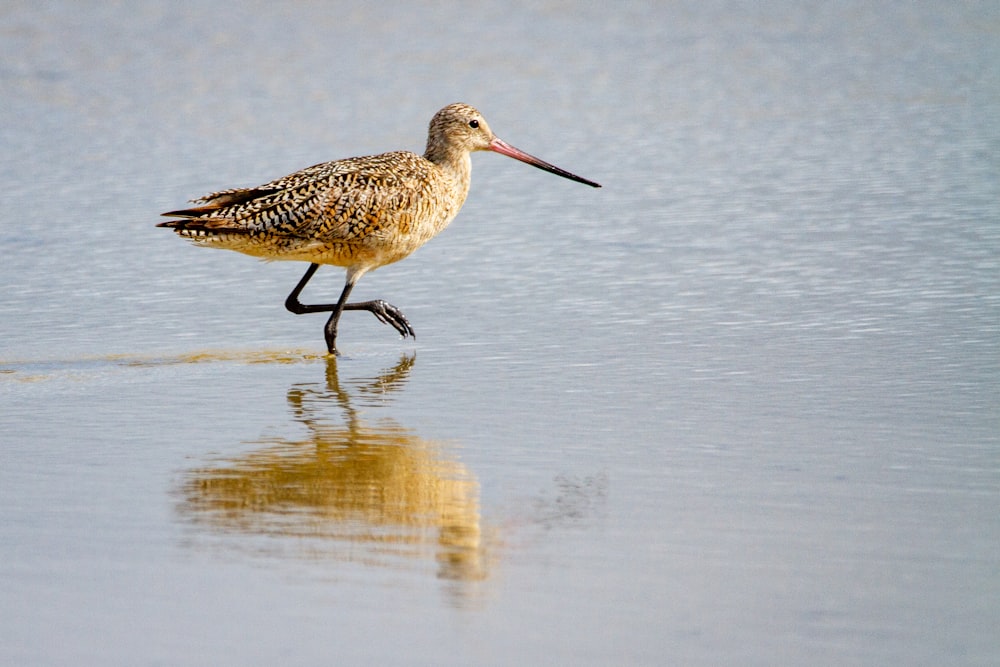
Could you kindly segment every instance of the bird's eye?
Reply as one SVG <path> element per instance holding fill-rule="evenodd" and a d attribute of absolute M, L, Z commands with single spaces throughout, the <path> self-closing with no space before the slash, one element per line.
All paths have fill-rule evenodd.
<path fill-rule="evenodd" d="M 474 129 L 479 127 L 479 121 L 476 119 L 474 119 L 469 121 L 469 126 Z"/>

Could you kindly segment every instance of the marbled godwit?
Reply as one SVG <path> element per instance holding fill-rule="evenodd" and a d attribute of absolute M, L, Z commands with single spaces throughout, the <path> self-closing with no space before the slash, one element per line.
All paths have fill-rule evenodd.
<path fill-rule="evenodd" d="M 344 310 L 367 310 L 406 337 L 416 335 L 401 310 L 382 300 L 348 303 L 347 298 L 359 278 L 367 272 L 405 258 L 445 228 L 456 216 L 468 195 L 471 173 L 470 152 L 490 149 L 557 175 L 598 188 L 599 184 L 567 172 L 507 144 L 495 136 L 478 110 L 465 104 L 452 104 L 440 110 L 430 122 L 424 156 L 402 151 L 321 163 L 254 188 L 222 190 L 192 201 L 196 207 L 162 214 L 179 219 L 158 224 L 202 246 L 233 250 L 268 260 L 300 260 L 311 264 L 284 303 L 291 313 L 332 312 L 323 330 L 329 353 L 336 354 L 337 323 Z M 346 283 L 336 304 L 305 305 L 298 297 L 321 263 L 346 268 Z"/>

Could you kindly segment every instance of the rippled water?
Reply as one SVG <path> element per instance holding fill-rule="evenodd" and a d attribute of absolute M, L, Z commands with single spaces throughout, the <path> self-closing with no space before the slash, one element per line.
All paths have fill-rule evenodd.
<path fill-rule="evenodd" d="M 719 3 L 476 5 L 457 15 L 447 6 L 143 4 L 92 7 L 57 2 L 0 9 L 0 172 L 4 181 L 0 327 L 0 662 L 15 664 L 381 664 L 994 664 L 1000 658 L 997 500 L 1000 487 L 1000 38 L 1000 13 L 991 3 Z M 336 360 L 323 356 L 322 316 L 290 316 L 281 304 L 306 267 L 193 248 L 154 226 L 159 213 L 217 188 L 254 185 L 321 160 L 402 148 L 420 151 L 432 112 L 459 99 L 477 105 L 504 140 L 605 186 L 595 191 L 491 154 L 475 155 L 472 193 L 454 226 L 406 261 L 363 277 L 354 294 L 389 300 L 406 312 L 419 337 L 407 342 L 363 312 L 344 315 Z M 309 285 L 306 302 L 336 297 L 344 278 L 324 267 Z"/>

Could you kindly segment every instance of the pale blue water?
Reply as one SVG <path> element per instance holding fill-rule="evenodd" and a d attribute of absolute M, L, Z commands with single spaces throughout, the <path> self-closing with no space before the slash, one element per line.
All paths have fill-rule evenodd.
<path fill-rule="evenodd" d="M 723 3 L 468 5 L 157 4 L 101 5 L 15 4 L 0 10 L 0 168 L 3 184 L 0 317 L 0 662 L 12 664 L 994 664 L 1000 661 L 1000 411 L 1000 10 L 995 3 Z M 476 104 L 504 140 L 605 186 L 595 191 L 493 154 L 475 155 L 472 194 L 454 226 L 406 261 L 364 277 L 357 298 L 386 298 L 406 312 L 419 337 L 407 342 L 363 312 L 344 316 L 337 362 L 323 357 L 322 316 L 290 316 L 282 302 L 306 267 L 193 248 L 154 226 L 158 214 L 214 189 L 257 184 L 321 160 L 401 148 L 421 151 L 430 115 L 453 100 Z M 343 275 L 324 267 L 309 286 L 307 302 L 337 296 Z"/>

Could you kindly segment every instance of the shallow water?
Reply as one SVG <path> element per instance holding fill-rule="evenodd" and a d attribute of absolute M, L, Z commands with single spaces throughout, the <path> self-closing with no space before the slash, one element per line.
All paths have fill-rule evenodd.
<path fill-rule="evenodd" d="M 992 4 L 769 3 L 476 6 L 459 22 L 447 8 L 211 4 L 88 8 L 58 2 L 0 9 L 0 169 L 4 182 L 0 325 L 0 662 L 14 664 L 379 664 L 994 664 L 1000 659 L 997 500 L 1000 489 L 1000 69 L 1000 14 Z M 281 304 L 306 267 L 193 248 L 154 226 L 159 213 L 214 189 L 259 183 L 321 160 L 400 148 L 419 150 L 432 112 L 459 99 L 477 105 L 504 140 L 605 186 L 595 191 L 494 155 L 475 155 L 472 193 L 454 226 L 406 261 L 363 277 L 354 294 L 399 305 L 418 333 L 405 342 L 365 313 L 345 314 L 336 361 L 323 355 L 322 316 L 290 316 Z M 343 275 L 324 267 L 303 296 L 307 302 L 337 296 Z"/>

